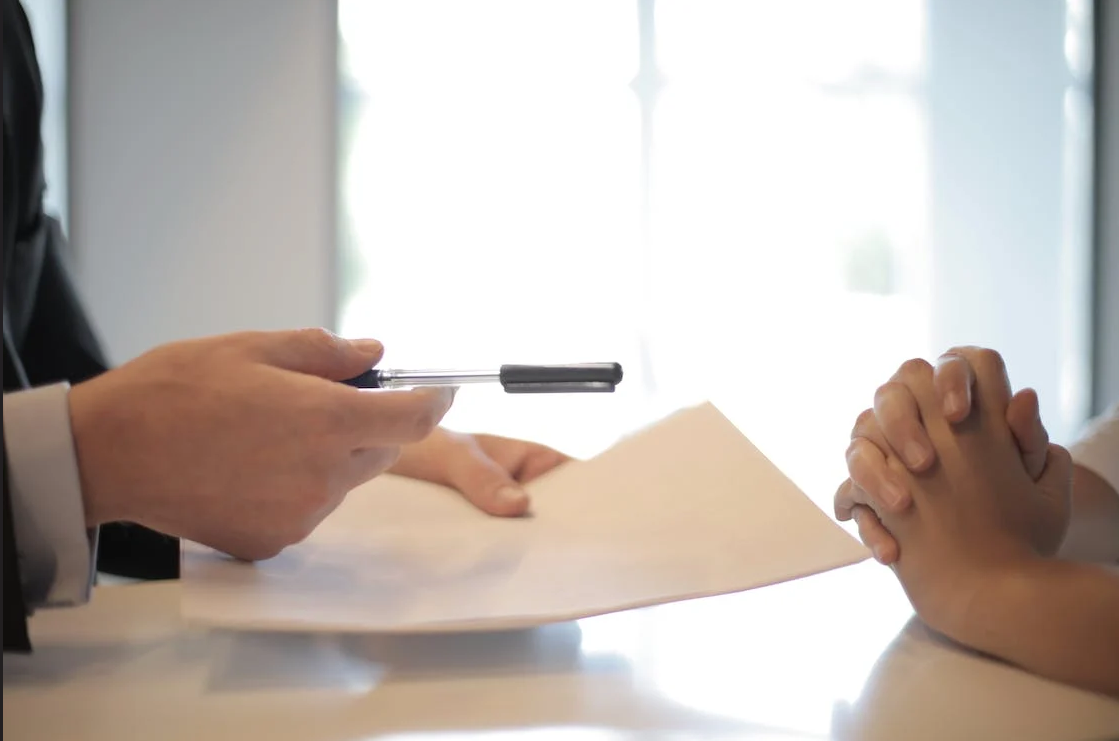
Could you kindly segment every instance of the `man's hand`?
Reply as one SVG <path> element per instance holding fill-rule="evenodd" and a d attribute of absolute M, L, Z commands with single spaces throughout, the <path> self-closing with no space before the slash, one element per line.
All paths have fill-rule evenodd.
<path fill-rule="evenodd" d="M 876 559 L 885 564 L 893 563 L 899 556 L 898 544 L 882 524 L 878 512 L 904 512 L 911 504 L 910 492 L 901 484 L 900 477 L 885 466 L 886 452 L 896 451 L 896 457 L 911 472 L 927 471 L 936 461 L 936 454 L 921 420 L 916 399 L 904 381 L 909 368 L 922 366 L 923 361 L 910 361 L 876 392 L 874 407 L 863 412 L 857 420 L 847 454 L 850 477 L 841 484 L 835 498 L 835 513 L 838 520 L 855 519 L 863 542 L 873 550 Z M 970 347 L 951 349 L 939 359 L 933 375 L 938 407 L 951 424 L 963 423 L 972 414 L 977 369 L 990 367 L 1003 374 L 1004 385 L 1008 384 L 1001 358 L 993 351 Z M 1036 392 L 1025 388 L 1011 397 L 1006 410 L 1006 420 L 1020 450 L 1022 461 L 1031 477 L 1037 480 L 1045 466 L 1048 447 L 1048 435 L 1040 419 Z M 1038 515 L 1036 540 L 1041 551 L 1050 553 L 1058 549 L 1068 524 L 1068 501 L 1057 496 Z"/>
<path fill-rule="evenodd" d="M 428 437 L 452 404 L 453 393 L 446 389 L 364 391 L 337 382 L 375 366 L 384 351 L 378 341 L 346 341 L 319 329 L 286 332 L 238 334 L 167 344 L 99 377 L 74 387 L 70 393 L 71 418 L 88 525 L 123 519 L 212 546 L 231 555 L 248 560 L 267 558 L 307 536 L 351 489 L 389 468 L 397 460 L 401 446 Z"/>
<path fill-rule="evenodd" d="M 456 433 L 441 428 L 424 441 L 403 447 L 401 458 L 391 469 L 392 473 L 432 482 L 457 489 L 467 500 L 486 513 L 499 516 L 518 516 L 526 513 L 530 503 L 522 485 L 570 460 L 568 456 L 548 447 L 534 443 L 490 435 Z"/>
<path fill-rule="evenodd" d="M 903 551 L 894 568 L 917 612 L 930 626 L 957 638 L 977 621 L 971 610 L 979 593 L 1039 561 L 1042 551 L 1056 550 L 1049 532 L 1040 543 L 1039 521 L 1050 515 L 1053 502 L 1064 502 L 1066 524 L 1072 469 L 1070 456 L 1061 446 L 1048 445 L 1045 465 L 1036 483 L 1023 463 L 1022 453 L 1006 421 L 1011 394 L 1004 367 L 998 353 L 984 352 L 968 358 L 976 375 L 974 409 L 965 421 L 953 425 L 935 388 L 933 368 L 926 363 L 908 362 L 896 378 L 911 392 L 921 421 L 936 454 L 936 463 L 918 474 L 910 473 L 894 451 L 886 452 L 885 462 L 912 493 L 912 507 L 903 512 L 884 511 L 879 513 L 883 526 L 896 537 Z"/>

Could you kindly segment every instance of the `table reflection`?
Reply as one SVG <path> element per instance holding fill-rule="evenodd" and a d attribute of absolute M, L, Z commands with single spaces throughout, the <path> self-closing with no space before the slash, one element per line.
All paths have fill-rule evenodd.
<path fill-rule="evenodd" d="M 1119 703 L 1045 681 L 966 651 L 933 634 L 916 621 L 891 572 L 871 562 L 737 595 L 691 601 L 524 630 L 474 634 L 352 635 L 231 632 L 183 626 L 175 583 L 100 588 L 91 605 L 74 611 L 42 611 L 31 621 L 36 654 L 4 657 L 4 733 L 20 738 L 117 739 L 125 717 L 133 738 L 267 738 L 271 741 L 362 741 L 369 739 L 420 741 L 670 738 L 893 740 L 951 739 L 1086 740 L 1119 737 Z"/>
<path fill-rule="evenodd" d="M 660 607 L 640 613 L 609 616 L 583 621 L 584 653 L 618 649 L 637 666 L 637 674 L 649 692 L 704 713 L 803 734 L 826 736 L 830 731 L 835 703 L 857 699 L 875 662 L 913 614 L 910 607 L 888 571 L 866 564 L 840 571 L 739 594 Z"/>

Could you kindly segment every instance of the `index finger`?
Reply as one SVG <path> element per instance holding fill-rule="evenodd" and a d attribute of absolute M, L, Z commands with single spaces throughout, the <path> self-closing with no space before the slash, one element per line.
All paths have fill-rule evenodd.
<path fill-rule="evenodd" d="M 521 483 L 527 483 L 558 467 L 563 464 L 573 460 L 570 456 L 545 446 L 533 449 L 523 462 L 519 470 L 513 472 L 516 480 Z"/>
<path fill-rule="evenodd" d="M 431 387 L 411 389 L 360 389 L 338 385 L 341 403 L 347 404 L 346 429 L 354 444 L 360 447 L 394 446 L 417 442 L 426 438 L 434 431 L 450 408 L 454 397 L 455 389 L 448 387 Z"/>

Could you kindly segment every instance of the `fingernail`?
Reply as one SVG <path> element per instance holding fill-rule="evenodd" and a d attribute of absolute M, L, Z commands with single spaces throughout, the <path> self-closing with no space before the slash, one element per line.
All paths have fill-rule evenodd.
<path fill-rule="evenodd" d="M 881 546 L 877 545 L 872 547 L 872 554 L 876 561 L 883 564 L 885 563 L 883 555 L 883 550 Z"/>
<path fill-rule="evenodd" d="M 504 503 L 512 505 L 519 505 L 524 503 L 527 499 L 527 494 L 520 488 L 512 486 L 507 486 L 498 490 L 496 495 L 498 499 Z"/>
<path fill-rule="evenodd" d="M 375 354 L 383 351 L 383 345 L 380 341 L 373 339 L 363 339 L 359 340 L 354 340 L 352 344 L 365 354 Z"/>
<path fill-rule="evenodd" d="M 892 509 L 900 506 L 905 498 L 905 491 L 897 482 L 887 481 L 884 486 L 883 495 L 884 503 Z"/>
<path fill-rule="evenodd" d="M 944 403 L 944 411 L 946 416 L 951 417 L 955 417 L 961 414 L 965 411 L 965 403 L 962 395 L 957 392 L 950 392 L 946 397 Z"/>
<path fill-rule="evenodd" d="M 905 456 L 910 467 L 919 467 L 925 463 L 927 456 L 927 451 L 921 444 L 911 440 L 905 447 Z"/>

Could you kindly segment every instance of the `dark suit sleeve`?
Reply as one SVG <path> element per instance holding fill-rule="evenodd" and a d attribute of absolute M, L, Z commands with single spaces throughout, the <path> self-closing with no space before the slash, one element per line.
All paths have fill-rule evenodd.
<path fill-rule="evenodd" d="M 31 387 L 62 381 L 74 384 L 90 379 L 106 371 L 108 366 L 99 342 L 78 296 L 64 260 L 63 250 L 66 243 L 59 224 L 54 218 L 43 215 L 40 228 L 44 242 L 41 269 L 30 319 L 20 353 L 20 358 Z"/>
<path fill-rule="evenodd" d="M 93 378 L 106 370 L 108 366 L 95 333 L 79 299 L 63 257 L 65 239 L 57 222 L 49 217 L 44 217 L 46 243 L 38 290 L 21 357 L 30 385 L 36 386 L 64 380 L 73 384 Z M 110 523 L 100 528 L 96 568 L 102 572 L 142 579 L 171 579 L 179 576 L 179 544 L 177 539 L 131 523 Z"/>

